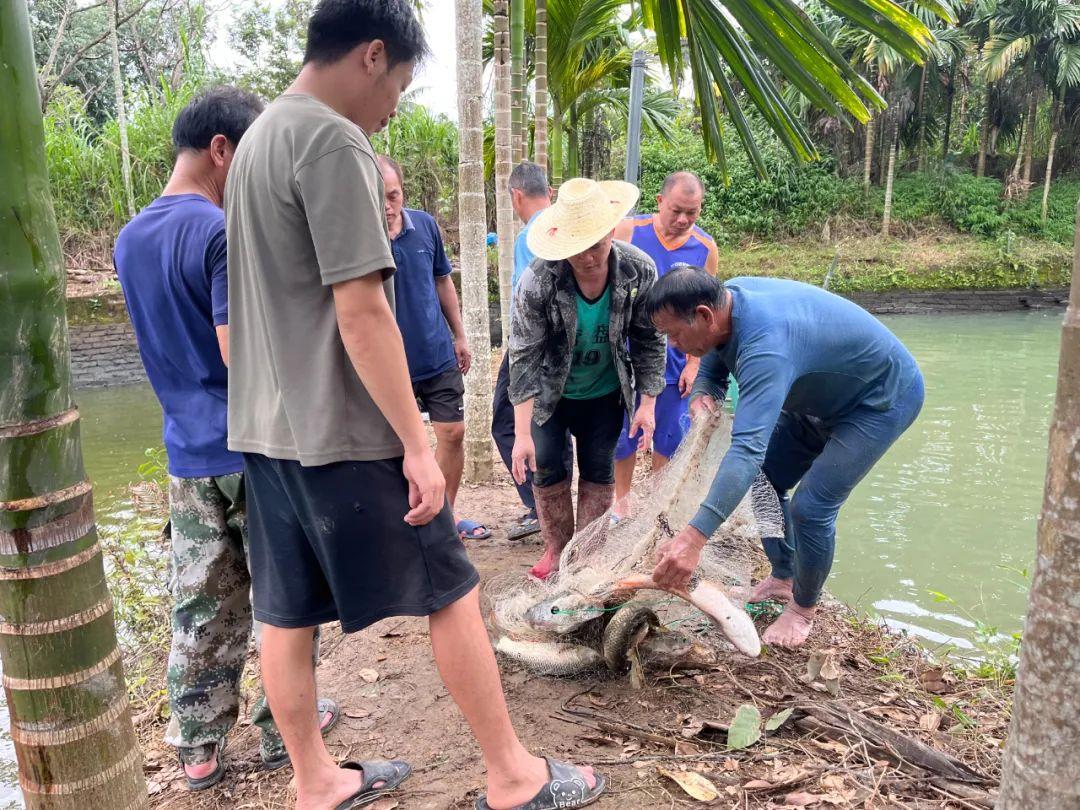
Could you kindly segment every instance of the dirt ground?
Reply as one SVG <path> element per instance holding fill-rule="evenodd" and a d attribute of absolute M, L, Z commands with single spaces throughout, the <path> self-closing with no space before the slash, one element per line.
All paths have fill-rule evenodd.
<path fill-rule="evenodd" d="M 634 690 L 628 676 L 603 674 L 561 679 L 534 675 L 505 660 L 500 664 L 514 722 L 526 745 L 537 752 L 592 765 L 609 777 L 610 787 L 599 808 L 746 807 L 990 807 L 998 773 L 1000 748 L 1007 727 L 1007 685 L 972 680 L 933 665 L 916 647 L 833 605 L 818 622 L 807 648 L 796 652 L 769 650 L 753 661 L 732 651 L 711 666 L 649 673 L 645 687 Z M 374 807 L 435 810 L 471 807 L 484 782 L 479 750 L 434 669 L 424 619 L 389 619 L 353 636 L 343 636 L 336 627 L 327 627 L 318 675 L 321 694 L 336 698 L 345 715 L 327 740 L 332 754 L 340 759 L 405 757 L 416 769 L 401 791 Z M 188 793 L 173 753 L 160 742 L 166 721 L 153 711 L 142 713 L 140 730 L 147 756 L 146 772 L 155 810 L 206 810 L 222 808 L 292 808 L 291 769 L 268 773 L 259 768 L 257 732 L 246 721 L 247 707 L 242 707 L 240 726 L 230 735 L 226 752 L 228 775 L 219 787 L 200 793 Z M 504 484 L 461 490 L 459 514 L 485 522 L 495 531 L 492 539 L 469 543 L 470 555 L 485 578 L 513 569 L 525 573 L 539 553 L 538 544 L 509 544 L 504 529 L 522 512 L 512 487 Z M 727 727 L 741 703 L 756 706 L 764 718 L 794 709 L 784 724 L 743 750 L 728 749 Z M 853 725 L 840 734 L 821 713 L 834 709 L 846 712 Z M 822 669 L 816 681 L 806 684 L 808 661 Z M 695 789 L 688 772 L 708 781 Z M 945 761 L 935 750 L 957 757 Z"/>

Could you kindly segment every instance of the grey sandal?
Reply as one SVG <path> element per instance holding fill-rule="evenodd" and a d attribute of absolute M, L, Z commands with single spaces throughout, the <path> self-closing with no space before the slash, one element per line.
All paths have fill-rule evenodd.
<path fill-rule="evenodd" d="M 317 707 L 320 723 L 320 734 L 325 738 L 338 723 L 341 716 L 341 711 L 337 703 L 329 698 L 318 698 Z M 276 754 L 267 756 L 265 750 L 261 754 L 263 768 L 270 771 L 277 770 L 291 763 L 290 755 L 284 748 L 284 744 L 279 735 L 275 735 L 276 745 L 281 747 Z M 329 722 L 324 720 L 329 715 Z"/>
<path fill-rule="evenodd" d="M 524 804 L 517 806 L 511 810 L 570 810 L 587 806 L 597 801 L 605 789 L 607 782 L 603 776 L 595 773 L 596 783 L 593 788 L 589 789 L 583 773 L 575 766 L 546 757 L 550 779 L 532 799 Z M 491 810 L 484 795 L 475 801 L 475 810 Z"/>
<path fill-rule="evenodd" d="M 525 538 L 539 533 L 541 529 L 538 518 L 527 513 L 508 531 L 508 540 L 513 542 L 521 540 Z"/>
<path fill-rule="evenodd" d="M 341 768 L 363 771 L 363 782 L 360 789 L 350 797 L 336 806 L 335 810 L 353 810 L 371 803 L 397 788 L 412 772 L 411 766 L 403 760 L 373 760 L 369 761 L 348 761 L 340 764 Z M 378 788 L 372 786 L 382 782 Z"/>

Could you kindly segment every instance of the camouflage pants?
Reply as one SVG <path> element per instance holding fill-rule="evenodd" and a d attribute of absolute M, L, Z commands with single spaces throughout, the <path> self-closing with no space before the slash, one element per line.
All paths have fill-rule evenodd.
<path fill-rule="evenodd" d="M 167 671 L 167 685 L 172 717 L 165 736 L 165 743 L 182 749 L 220 742 L 238 718 L 241 679 L 253 626 L 247 553 L 247 526 L 242 472 L 213 478 L 170 478 L 170 513 L 172 557 L 172 642 Z M 252 711 L 252 722 L 261 728 L 261 752 L 264 760 L 278 756 L 285 750 L 262 692 Z M 313 664 L 317 662 L 319 634 L 316 628 L 313 650 Z"/>

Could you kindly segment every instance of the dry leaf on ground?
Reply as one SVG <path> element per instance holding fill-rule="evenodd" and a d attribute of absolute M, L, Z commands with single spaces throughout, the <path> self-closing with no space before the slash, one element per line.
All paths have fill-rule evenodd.
<path fill-rule="evenodd" d="M 793 792 L 786 796 L 784 802 L 785 806 L 805 807 L 815 805 L 821 803 L 823 797 L 817 795 L 804 792 Z"/>
<path fill-rule="evenodd" d="M 717 799 L 719 795 L 718 791 L 710 781 L 700 774 L 692 771 L 683 772 L 659 768 L 659 773 L 675 782 L 685 792 L 696 800 L 705 802 Z"/>
<path fill-rule="evenodd" d="M 942 720 L 942 716 L 939 712 L 931 711 L 921 717 L 919 721 L 920 728 L 925 731 L 932 732 L 936 731 L 940 726 Z"/>

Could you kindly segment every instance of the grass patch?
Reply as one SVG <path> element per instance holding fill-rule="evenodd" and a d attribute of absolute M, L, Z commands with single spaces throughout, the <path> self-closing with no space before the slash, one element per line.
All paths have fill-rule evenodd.
<path fill-rule="evenodd" d="M 1069 286 L 1072 255 L 1068 249 L 1056 243 L 1011 238 L 992 240 L 951 233 L 910 239 L 883 239 L 877 236 L 846 239 L 835 245 L 808 238 L 800 238 L 777 242 L 749 242 L 739 247 L 721 249 L 719 266 L 722 279 L 744 275 L 789 278 L 820 286 L 832 267 L 829 289 L 836 292 L 869 292 L 1029 288 Z"/>

